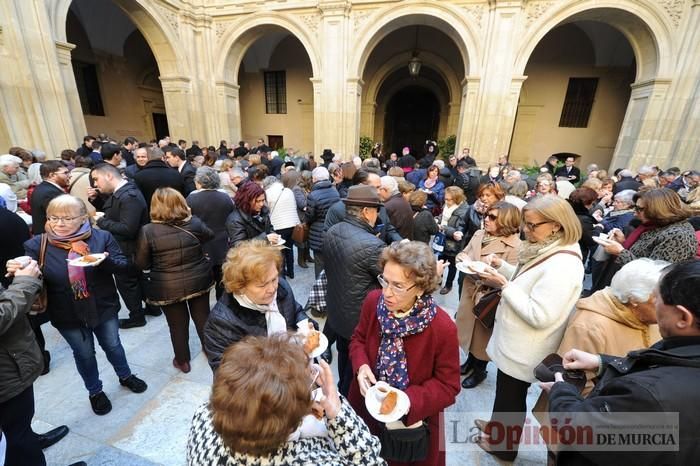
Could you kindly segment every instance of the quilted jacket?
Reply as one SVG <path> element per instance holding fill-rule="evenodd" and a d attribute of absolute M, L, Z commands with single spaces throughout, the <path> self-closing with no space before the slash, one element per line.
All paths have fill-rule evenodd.
<path fill-rule="evenodd" d="M 378 288 L 377 275 L 381 273 L 378 263 L 380 255 L 386 244 L 375 235 L 370 225 L 352 216 L 347 216 L 344 220 L 328 229 L 324 241 L 323 250 L 328 286 L 327 302 L 328 312 L 328 321 L 332 328 L 345 339 L 350 339 L 358 321 L 363 301 L 370 290 Z"/>
<path fill-rule="evenodd" d="M 330 181 L 325 180 L 317 182 L 313 185 L 312 190 L 307 197 L 306 223 L 310 226 L 309 241 L 312 250 L 317 251 L 322 250 L 324 242 L 324 225 L 326 214 L 332 205 L 340 200 L 339 194 Z"/>

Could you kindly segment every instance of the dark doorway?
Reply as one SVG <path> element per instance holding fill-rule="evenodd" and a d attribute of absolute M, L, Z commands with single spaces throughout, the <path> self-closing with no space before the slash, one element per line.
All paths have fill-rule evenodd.
<path fill-rule="evenodd" d="M 438 101 L 434 94 L 426 88 L 416 86 L 412 86 L 397 92 L 390 100 L 387 106 L 385 121 L 385 129 L 384 140 L 388 142 L 389 151 L 399 154 L 404 146 L 409 146 L 413 155 L 422 156 L 426 139 L 436 140 L 440 117 L 440 109 Z"/>
<path fill-rule="evenodd" d="M 283 136 L 281 135 L 267 135 L 269 147 L 274 150 L 279 150 L 279 149 L 284 147 Z"/>
<path fill-rule="evenodd" d="M 152 115 L 154 127 L 156 135 L 157 140 L 163 139 L 164 137 L 169 135 L 169 131 L 167 119 L 166 114 L 162 113 L 153 113 Z"/>

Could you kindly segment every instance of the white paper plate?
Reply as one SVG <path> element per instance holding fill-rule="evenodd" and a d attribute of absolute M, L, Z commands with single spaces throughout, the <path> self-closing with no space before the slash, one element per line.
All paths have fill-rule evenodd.
<path fill-rule="evenodd" d="M 280 239 L 277 243 L 271 244 L 274 246 L 281 246 L 285 244 L 286 242 L 287 241 L 281 238 Z"/>
<path fill-rule="evenodd" d="M 398 393 L 396 406 L 392 412 L 384 415 L 379 413 L 382 403 L 377 396 L 377 390 L 382 384 L 381 382 L 374 385 L 368 389 L 365 395 L 365 406 L 372 417 L 381 422 L 387 423 L 397 421 L 407 413 L 410 407 L 410 401 L 406 393 L 398 389 L 391 387 L 390 389 Z"/>
<path fill-rule="evenodd" d="M 320 345 L 309 354 L 309 358 L 311 359 L 319 357 L 328 347 L 328 340 L 326 336 L 322 333 L 320 333 L 319 344 Z"/>
<path fill-rule="evenodd" d="M 106 259 L 107 255 L 103 253 L 92 253 L 88 255 L 97 259 L 97 260 L 93 262 L 83 262 L 82 257 L 71 260 L 67 260 L 69 265 L 79 267 L 92 267 L 100 264 Z"/>
<path fill-rule="evenodd" d="M 486 263 L 479 261 L 465 261 L 456 263 L 456 268 L 460 271 L 464 273 L 473 275 L 478 273 L 483 272 L 490 267 Z"/>
<path fill-rule="evenodd" d="M 607 239 L 600 237 L 593 236 L 592 239 L 597 243 L 603 246 L 606 246 L 615 242 L 614 240 Z"/>

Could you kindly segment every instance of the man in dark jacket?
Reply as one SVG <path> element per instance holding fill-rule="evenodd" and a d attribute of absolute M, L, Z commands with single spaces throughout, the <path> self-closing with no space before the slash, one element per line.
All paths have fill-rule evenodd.
<path fill-rule="evenodd" d="M 150 212 L 150 204 L 153 193 L 160 187 L 170 187 L 182 193 L 184 192 L 184 183 L 180 174 L 175 170 L 171 168 L 162 160 L 163 154 L 160 149 L 148 148 L 148 161 L 143 169 L 134 175 L 134 179 L 135 183 L 142 193 Z"/>
<path fill-rule="evenodd" d="M 306 223 L 310 226 L 309 239 L 310 248 L 314 253 L 315 276 L 318 277 L 324 266 L 324 260 L 322 251 L 325 231 L 324 224 L 327 213 L 331 206 L 340 200 L 339 194 L 331 182 L 328 170 L 324 167 L 318 167 L 313 170 L 312 175 L 313 187 L 307 198 Z"/>
<path fill-rule="evenodd" d="M 575 445 L 560 449 L 557 462 L 562 464 L 647 465 L 676 464 L 696 464 L 700 455 L 700 420 L 696 408 L 700 402 L 700 393 L 697 388 L 700 383 L 700 295 L 697 291 L 700 286 L 700 260 L 672 264 L 661 279 L 656 294 L 656 317 L 663 339 L 648 349 L 632 351 L 624 358 L 595 355 L 574 349 L 564 355 L 564 368 L 597 371 L 599 380 L 594 389 L 585 400 L 574 386 L 563 381 L 562 373 L 556 373 L 554 383 L 544 384 L 543 388 L 549 389 L 550 416 L 573 419 L 571 426 L 575 429 L 581 424 L 596 425 L 621 422 L 621 417 L 612 417 L 617 413 L 658 413 L 660 417 L 665 414 L 678 414 L 675 443 L 632 450 L 624 450 L 601 446 L 593 450 L 577 451 Z M 663 427 L 646 415 L 635 422 Z M 619 434 L 620 430 L 608 429 L 605 434 Z"/>
<path fill-rule="evenodd" d="M 570 156 L 565 159 L 565 165 L 557 169 L 553 175 L 555 179 L 564 178 L 573 184 L 577 184 L 581 178 L 580 173 L 580 169 L 574 166 L 575 161 L 575 157 Z"/>
<path fill-rule="evenodd" d="M 166 163 L 171 167 L 178 170 L 182 178 L 184 186 L 183 196 L 187 197 L 190 193 L 196 189 L 194 178 L 196 174 L 196 170 L 190 163 L 186 161 L 186 155 L 179 147 L 167 146 L 164 151 Z"/>
<path fill-rule="evenodd" d="M 134 152 L 138 146 L 138 141 L 133 137 L 127 137 L 124 141 L 123 147 L 121 149 L 121 155 L 127 166 L 135 165 Z"/>
<path fill-rule="evenodd" d="M 0 367 L 0 435 L 6 437 L 7 449 L 4 465 L 8 466 L 31 465 L 45 465 L 46 461 L 42 451 L 62 439 L 70 430 L 65 426 L 61 426 L 39 436 L 31 429 L 31 423 L 34 413 L 34 399 L 33 384 L 41 372 L 44 364 L 41 350 L 37 344 L 27 316 L 42 286 L 39 276 L 40 272 L 36 261 L 31 261 L 14 273 L 14 279 L 7 289 L 0 288 Z"/>
<path fill-rule="evenodd" d="M 108 164 L 103 164 L 94 168 L 91 173 L 92 180 L 101 194 L 110 196 L 100 203 L 100 198 L 90 198 L 92 204 L 104 211 L 104 216 L 97 219 L 97 225 L 100 229 L 110 232 L 118 243 L 122 251 L 132 265 L 126 272 L 115 274 L 117 288 L 130 314 L 129 319 L 120 319 L 119 324 L 122 329 L 145 326 L 146 322 L 142 305 L 143 296 L 141 285 L 141 272 L 133 264 L 133 257 L 136 251 L 136 244 L 140 228 L 148 222 L 147 206 L 142 194 L 134 184 L 122 178 L 116 168 Z"/>
<path fill-rule="evenodd" d="M 460 187 L 463 191 L 467 200 L 468 204 L 473 204 L 477 197 L 477 193 L 479 185 L 479 177 L 470 176 L 470 171 L 468 163 L 464 159 L 457 161 L 456 168 L 456 175 L 453 182 L 454 185 Z"/>
<path fill-rule="evenodd" d="M 381 273 L 378 262 L 380 255 L 386 244 L 375 235 L 374 228 L 378 218 L 381 201 L 375 188 L 365 185 L 356 185 L 349 189 L 348 197 L 344 201 L 347 215 L 342 221 L 329 229 L 324 239 L 323 252 L 326 262 L 328 323 L 336 334 L 338 355 L 339 391 L 346 396 L 354 374 L 349 359 L 349 342 L 359 319 L 362 302 L 369 291 L 379 287 L 376 276 Z"/>
<path fill-rule="evenodd" d="M 383 176 L 381 179 L 381 184 L 378 190 L 378 194 L 383 202 L 389 217 L 391 224 L 395 226 L 399 233 L 403 238 L 412 239 L 413 227 L 413 211 L 409 203 L 404 198 L 398 188 L 398 184 L 395 178 L 390 176 Z"/>
<path fill-rule="evenodd" d="M 141 147 L 134 150 L 134 157 L 135 163 L 126 167 L 124 174 L 129 180 L 133 181 L 135 174 L 139 172 L 146 164 L 148 161 L 148 157 L 147 150 L 145 147 Z"/>
<path fill-rule="evenodd" d="M 95 137 L 90 135 L 86 135 L 83 139 L 83 143 L 80 147 L 75 150 L 77 155 L 85 156 L 89 157 L 92 150 L 92 144 L 94 140 L 95 142 Z"/>
<path fill-rule="evenodd" d="M 69 170 L 59 161 L 55 160 L 51 160 L 41 164 L 40 173 L 43 181 L 35 188 L 31 199 L 32 219 L 32 227 L 34 235 L 44 233 L 46 221 L 46 210 L 51 200 L 56 197 L 66 193 L 66 189 L 69 185 Z"/>
<path fill-rule="evenodd" d="M 619 172 L 619 181 L 614 184 L 613 190 L 613 194 L 616 194 L 624 190 L 631 189 L 637 192 L 642 185 L 643 184 L 634 179 L 633 173 L 629 169 L 624 169 Z"/>

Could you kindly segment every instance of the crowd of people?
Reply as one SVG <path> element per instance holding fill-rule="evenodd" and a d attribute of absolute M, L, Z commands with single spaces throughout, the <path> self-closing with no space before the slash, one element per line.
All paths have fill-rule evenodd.
<path fill-rule="evenodd" d="M 542 425 L 569 412 L 618 411 L 679 411 L 680 449 L 672 452 L 618 452 L 610 457 L 550 446 L 550 459 L 560 464 L 617 464 L 639 458 L 649 463 L 687 463 L 700 457 L 693 405 L 700 376 L 700 303 L 694 287 L 700 285 L 700 171 L 645 166 L 608 173 L 591 163 L 582 174 L 574 157 L 550 157 L 536 175 L 509 164 L 506 156 L 481 172 L 468 148 L 440 159 L 436 143 L 429 140 L 419 153 L 406 146 L 400 156 L 375 146 L 370 157 L 343 161 L 327 148 L 318 160 L 290 149 L 282 155 L 259 140 L 254 148 L 242 140 L 235 149 L 222 140 L 217 148 L 166 139 L 143 144 L 131 137 L 119 142 L 101 134 L 49 161 L 42 152 L 15 147 L 0 157 L 0 223 L 5 239 L 1 259 L 7 270 L 0 301 L 0 449 L 6 465 L 45 465 L 42 451 L 68 434 L 68 425 L 37 435 L 30 426 L 34 411 L 33 382 L 52 368 L 41 326 L 50 321 L 70 347 L 92 411 L 103 416 L 113 409 L 95 358 L 95 337 L 123 387 L 138 395 L 149 385 L 131 371 L 119 332 L 146 326 L 150 318 L 165 314 L 172 344 L 173 367 L 190 373 L 190 319 L 215 376 L 210 398 L 194 415 L 187 448 L 188 464 L 384 464 L 445 465 L 446 459 L 442 415 L 460 393 L 482 384 L 492 363 L 497 379 L 491 419 L 476 419 L 477 445 L 489 454 L 509 462 L 517 458 L 520 433 L 506 443 L 493 434 L 505 425 L 521 433 L 527 414 L 526 398 L 538 366 L 556 352 L 564 359 L 551 382 L 544 382 L 535 412 Z M 408 406 L 398 421 L 380 422 L 364 401 L 382 382 L 406 395 Z M 316 282 L 305 306 L 295 299 L 294 270 L 313 263 Z M 320 331 L 329 345 L 317 358 L 309 358 L 299 334 L 308 327 Z M 588 371 L 580 388 L 561 377 L 572 370 Z M 458 309 L 442 309 L 437 295 L 457 294 Z M 335 344 L 339 381 L 330 370 Z M 123 301 L 130 317 L 117 318 Z M 322 329 L 313 317 L 327 317 Z M 684 381 L 670 389 L 668 380 Z"/>

